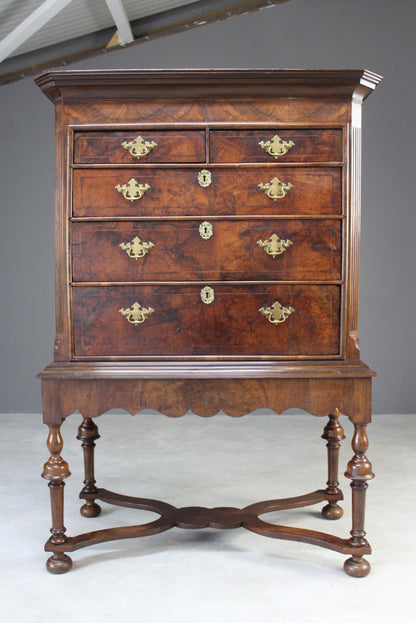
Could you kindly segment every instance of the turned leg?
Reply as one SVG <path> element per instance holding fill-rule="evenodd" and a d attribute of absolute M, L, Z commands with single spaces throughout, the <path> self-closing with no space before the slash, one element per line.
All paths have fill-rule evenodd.
<path fill-rule="evenodd" d="M 51 536 L 48 542 L 52 545 L 61 545 L 66 542 L 67 538 L 65 534 L 66 529 L 63 522 L 64 498 L 64 479 L 69 477 L 70 473 L 67 462 L 63 460 L 60 454 L 63 447 L 63 442 L 59 426 L 49 426 L 49 434 L 47 442 L 47 446 L 51 456 L 44 466 L 42 477 L 50 481 L 48 486 L 50 490 L 52 521 Z M 54 552 L 52 548 L 53 554 L 47 561 L 46 566 L 51 573 L 58 574 L 68 572 L 72 566 L 72 559 L 64 553 Z"/>
<path fill-rule="evenodd" d="M 336 408 L 329 416 L 329 420 L 322 435 L 323 439 L 327 440 L 328 464 L 328 477 L 326 493 L 336 495 L 340 493 L 338 478 L 338 468 L 340 443 L 345 437 L 343 429 L 339 421 L 340 411 Z M 343 516 L 343 510 L 336 501 L 329 501 L 327 505 L 323 508 L 321 512 L 324 517 L 328 519 L 337 519 Z"/>
<path fill-rule="evenodd" d="M 371 464 L 365 455 L 368 448 L 368 440 L 366 432 L 366 426 L 361 424 L 354 424 L 355 428 L 352 443 L 352 447 L 355 453 L 354 456 L 348 464 L 345 476 L 351 479 L 352 497 L 352 524 L 351 537 L 348 542 L 355 547 L 358 547 L 367 545 L 364 528 L 365 506 L 365 500 L 366 490 L 368 486 L 367 481 L 374 478 Z M 364 577 L 371 571 L 370 563 L 361 556 L 354 555 L 345 561 L 344 568 L 347 574 L 356 577 Z"/>
<path fill-rule="evenodd" d="M 84 456 L 84 463 L 85 475 L 84 486 L 81 492 L 81 497 L 85 497 L 85 504 L 81 507 L 80 512 L 84 517 L 97 517 L 101 512 L 101 507 L 94 501 L 98 491 L 95 485 L 96 483 L 94 476 L 94 456 L 95 440 L 100 437 L 96 424 L 89 418 L 84 418 L 78 430 L 77 439 L 82 441 L 82 445 Z"/>

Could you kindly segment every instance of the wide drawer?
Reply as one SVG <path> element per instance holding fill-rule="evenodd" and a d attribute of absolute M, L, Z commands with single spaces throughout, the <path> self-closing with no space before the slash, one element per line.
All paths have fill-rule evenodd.
<path fill-rule="evenodd" d="M 294 168 L 264 167 L 232 168 L 225 167 L 209 169 L 211 180 L 207 187 L 200 185 L 200 168 L 184 168 L 176 169 L 77 169 L 73 171 L 73 216 L 115 217 L 196 215 L 219 214 L 243 215 L 248 214 L 341 214 L 341 167 L 298 167 Z"/>
<path fill-rule="evenodd" d="M 165 131 L 131 131 L 117 132 L 99 131 L 77 132 L 74 139 L 74 163 L 112 163 L 116 164 L 149 163 L 192 163 L 205 162 L 206 155 L 205 144 L 205 131 L 170 131 Z"/>
<path fill-rule="evenodd" d="M 269 162 L 273 161 L 286 162 L 333 162 L 342 160 L 342 129 L 286 129 L 282 130 L 257 129 L 253 130 L 214 130 L 210 132 L 210 162 L 245 162 Z"/>
<path fill-rule="evenodd" d="M 341 222 L 337 219 L 282 220 L 252 219 L 246 220 L 234 219 L 205 221 L 201 220 L 118 222 L 74 222 L 72 226 L 72 264 L 74 281 L 119 281 L 228 280 L 341 280 Z"/>
<path fill-rule="evenodd" d="M 188 285 L 72 287 L 74 355 L 81 357 L 120 357 L 245 356 L 304 356 L 321 357 L 338 355 L 340 347 L 340 286 L 287 285 L 207 284 L 202 283 Z"/>

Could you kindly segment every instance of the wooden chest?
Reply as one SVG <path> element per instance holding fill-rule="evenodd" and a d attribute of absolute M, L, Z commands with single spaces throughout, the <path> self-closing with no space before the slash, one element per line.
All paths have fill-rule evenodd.
<path fill-rule="evenodd" d="M 43 474 L 51 483 L 54 527 L 46 548 L 53 552 L 47 567 L 54 573 L 69 570 L 68 552 L 95 541 L 92 536 L 68 537 L 62 524 L 63 479 L 70 474 L 62 455 L 61 421 L 77 409 L 84 417 L 78 436 L 83 441 L 86 475 L 81 513 L 90 517 L 100 513 L 96 498 L 115 503 L 115 494 L 96 487 L 93 471 L 93 449 L 98 433 L 93 417 L 117 406 L 134 413 L 149 406 L 173 417 L 191 410 L 204 417 L 221 411 L 239 416 L 261 406 L 280 412 L 296 406 L 318 416 L 330 416 L 323 437 L 328 440 L 329 472 L 327 488 L 304 497 L 301 506 L 326 500 L 325 518 L 340 517 L 337 454 L 343 434 L 338 418 L 343 413 L 354 422 L 353 457 L 345 473 L 352 480 L 354 513 L 351 538 L 344 540 L 295 528 L 291 538 L 329 547 L 350 555 L 345 568 L 352 575 L 367 575 L 370 566 L 362 555 L 370 552 L 363 527 L 365 487 L 373 474 L 364 453 L 367 448 L 366 427 L 371 415 L 371 370 L 360 361 L 358 341 L 361 115 L 361 104 L 381 78 L 366 70 L 130 70 L 126 71 L 55 71 L 40 76 L 36 82 L 56 105 L 56 337 L 54 362 L 41 373 L 45 422 L 51 428 L 48 444 L 51 454 Z M 163 525 L 243 527 L 277 538 L 290 538 L 284 530 L 259 519 L 259 514 L 282 507 L 278 500 L 231 512 L 232 518 L 222 517 L 220 509 L 201 509 L 198 519 L 158 501 L 135 498 L 137 507 L 158 511 Z M 125 538 L 122 527 L 115 538 L 109 531 L 99 539 Z M 286 501 L 286 509 L 300 504 Z"/>

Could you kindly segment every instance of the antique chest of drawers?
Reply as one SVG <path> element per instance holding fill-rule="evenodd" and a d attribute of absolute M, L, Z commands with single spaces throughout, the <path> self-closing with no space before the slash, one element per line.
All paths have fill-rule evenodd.
<path fill-rule="evenodd" d="M 56 574 L 71 568 L 68 552 L 95 542 L 151 534 L 173 527 L 244 527 L 264 535 L 313 543 L 350 555 L 344 566 L 349 575 L 366 576 L 370 567 L 363 555 L 371 552 L 364 531 L 364 498 L 368 480 L 374 477 L 367 457 L 366 427 L 371 417 L 371 370 L 360 361 L 357 333 L 360 199 L 361 104 L 381 78 L 365 70 L 170 70 L 128 71 L 51 71 L 37 78 L 38 84 L 56 105 L 56 337 L 54 362 L 41 373 L 44 419 L 50 429 L 48 445 L 51 454 L 42 475 L 50 481 L 53 525 L 46 549 L 52 552 L 47 567 Z M 206 417 L 221 411 L 236 416 L 264 406 L 279 412 L 296 406 L 318 416 L 330 416 L 322 437 L 328 441 L 328 487 L 292 500 L 260 502 L 244 508 L 179 508 L 154 500 L 126 498 L 95 486 L 93 455 L 98 430 L 93 418 L 116 406 L 134 413 L 149 406 L 173 417 L 189 411 Z M 95 499 L 159 512 L 160 520 L 140 527 L 112 529 L 68 537 L 63 526 L 63 486 L 70 469 L 62 456 L 61 422 L 77 409 L 83 418 L 78 437 L 83 443 L 85 466 L 82 515 L 93 518 L 101 511 Z M 258 517 L 265 512 L 326 501 L 323 516 L 332 520 L 342 515 L 338 477 L 338 446 L 344 435 L 338 418 L 342 412 L 354 423 L 353 456 L 345 474 L 352 480 L 353 524 L 349 540 L 308 530 L 276 526 Z"/>

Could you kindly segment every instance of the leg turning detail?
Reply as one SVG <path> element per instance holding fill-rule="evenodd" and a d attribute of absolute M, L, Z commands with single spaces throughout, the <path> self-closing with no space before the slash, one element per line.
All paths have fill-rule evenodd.
<path fill-rule="evenodd" d="M 322 435 L 323 439 L 327 440 L 328 458 L 328 477 L 326 493 L 335 495 L 340 493 L 338 478 L 338 468 L 340 443 L 345 437 L 343 429 L 339 421 L 340 411 L 336 408 L 329 416 L 329 420 Z M 343 510 L 336 501 L 329 501 L 327 505 L 323 507 L 321 512 L 324 517 L 328 519 L 337 519 L 343 516 Z"/>
<path fill-rule="evenodd" d="M 48 543 L 52 545 L 61 545 L 66 542 L 67 538 L 65 534 L 66 529 L 63 522 L 64 496 L 64 479 L 70 476 L 70 472 L 67 463 L 60 455 L 63 445 L 63 441 L 60 432 L 60 427 L 50 426 L 47 447 L 51 454 L 43 469 L 42 477 L 50 481 L 49 486 L 50 492 L 52 521 L 51 536 Z M 48 571 L 55 574 L 66 573 L 72 566 L 72 561 L 70 557 L 65 554 L 58 552 L 53 552 L 53 554 L 48 560 L 46 564 Z"/>
<path fill-rule="evenodd" d="M 83 441 L 82 445 L 84 456 L 84 463 L 85 475 L 84 486 L 80 494 L 85 500 L 85 504 L 81 507 L 80 512 L 84 517 L 97 517 L 101 512 L 101 507 L 94 501 L 98 490 L 95 485 L 96 481 L 94 477 L 94 456 L 95 440 L 100 437 L 96 424 L 89 418 L 84 418 L 78 430 L 77 439 Z"/>
<path fill-rule="evenodd" d="M 351 536 L 349 541 L 353 546 L 357 548 L 368 545 L 365 537 L 366 533 L 364 529 L 365 507 L 365 496 L 368 485 L 367 481 L 374 478 L 371 464 L 365 455 L 368 448 L 368 440 L 366 432 L 366 426 L 361 424 L 354 424 L 355 428 L 352 443 L 352 447 L 355 453 L 354 456 L 348 464 L 345 476 L 351 479 L 352 497 L 352 525 Z M 354 577 L 365 577 L 371 571 L 370 563 L 358 554 L 351 557 L 344 564 L 344 568 L 346 573 Z"/>

